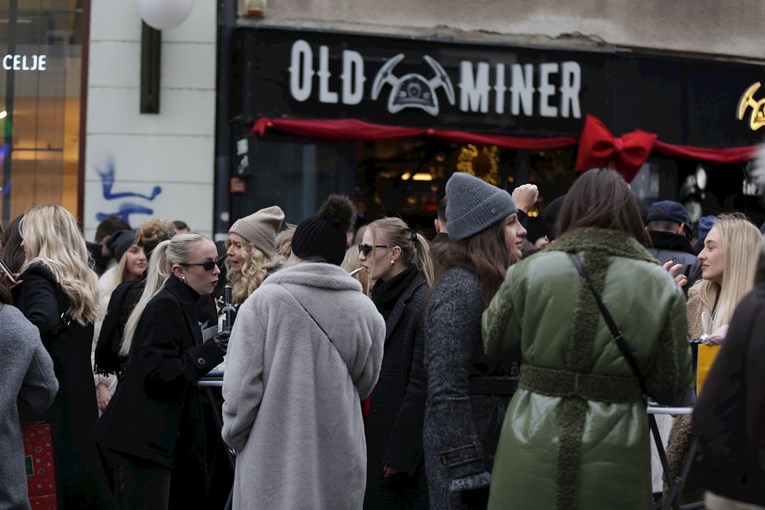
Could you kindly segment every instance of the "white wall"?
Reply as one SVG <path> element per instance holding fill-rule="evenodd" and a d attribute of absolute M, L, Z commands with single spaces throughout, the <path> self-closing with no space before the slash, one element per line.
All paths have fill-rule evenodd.
<path fill-rule="evenodd" d="M 140 51 L 141 23 L 135 0 L 93 0 L 91 14 L 86 136 L 84 218 L 86 239 L 93 239 L 99 213 L 112 214 L 127 206 L 136 205 L 152 212 L 129 215 L 129 221 L 134 228 L 150 217 L 184 220 L 195 230 L 208 235 L 212 234 L 215 117 L 216 29 L 216 0 L 195 0 L 191 15 L 180 27 L 162 32 L 160 114 L 140 114 Z M 109 198 L 105 192 L 99 172 L 106 172 L 110 167 L 114 169 L 115 181 Z M 143 196 L 119 196 L 125 192 Z M 159 192 L 150 200 L 156 187 Z"/>
<path fill-rule="evenodd" d="M 419 36 L 440 36 L 460 40 L 485 39 L 519 43 L 563 45 L 604 44 L 617 46 L 709 54 L 716 54 L 759 59 L 765 58 L 765 33 L 762 29 L 762 21 L 765 17 L 765 2 L 756 0 L 426 0 L 269 0 L 263 23 L 296 27 L 316 27 L 328 29 L 383 33 L 398 33 Z"/>

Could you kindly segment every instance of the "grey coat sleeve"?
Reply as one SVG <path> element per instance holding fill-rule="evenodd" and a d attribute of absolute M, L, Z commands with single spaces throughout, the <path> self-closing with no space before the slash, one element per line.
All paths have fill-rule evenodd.
<path fill-rule="evenodd" d="M 24 414 L 31 412 L 34 416 L 46 412 L 56 396 L 59 385 L 55 375 L 52 359 L 41 342 L 38 329 L 30 325 L 28 337 L 34 345 L 34 350 L 30 364 L 21 386 L 18 397 L 20 412 Z"/>

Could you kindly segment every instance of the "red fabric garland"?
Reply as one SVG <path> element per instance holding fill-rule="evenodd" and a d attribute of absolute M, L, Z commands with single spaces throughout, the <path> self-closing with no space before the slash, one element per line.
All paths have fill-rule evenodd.
<path fill-rule="evenodd" d="M 577 144 L 577 139 L 572 137 L 524 138 L 500 135 L 492 135 L 453 130 L 442 130 L 383 125 L 370 123 L 356 119 L 272 119 L 263 117 L 256 121 L 251 130 L 263 138 L 268 131 L 326 140 L 345 141 L 371 141 L 394 140 L 427 136 L 451 142 L 483 144 L 515 149 L 539 150 L 568 148 Z M 756 146 L 749 146 L 726 148 L 712 148 L 677 145 L 659 141 L 655 133 L 636 130 L 615 138 L 602 122 L 588 114 L 579 141 L 576 172 L 599 166 L 611 166 L 621 171 L 629 182 L 652 152 L 666 156 L 693 159 L 704 162 L 726 164 L 742 163 L 753 159 Z"/>

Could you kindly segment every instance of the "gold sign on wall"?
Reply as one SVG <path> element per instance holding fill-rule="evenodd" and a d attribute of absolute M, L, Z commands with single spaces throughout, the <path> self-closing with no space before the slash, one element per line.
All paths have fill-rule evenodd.
<path fill-rule="evenodd" d="M 740 98 L 737 111 L 737 118 L 743 121 L 744 115 L 750 106 L 752 110 L 749 123 L 751 130 L 756 131 L 765 125 L 765 99 L 759 100 L 754 99 L 754 95 L 761 86 L 761 82 L 756 82 L 749 87 Z"/>

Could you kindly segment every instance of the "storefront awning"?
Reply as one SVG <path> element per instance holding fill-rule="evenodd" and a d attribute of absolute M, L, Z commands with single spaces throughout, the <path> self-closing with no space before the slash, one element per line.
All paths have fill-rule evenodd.
<path fill-rule="evenodd" d="M 459 143 L 468 143 L 499 146 L 504 148 L 534 150 L 558 149 L 572 147 L 578 144 L 578 152 L 575 170 L 581 172 L 594 167 L 614 167 L 622 173 L 629 182 L 652 153 L 666 157 L 694 159 L 703 162 L 723 164 L 743 163 L 754 158 L 755 146 L 720 148 L 699 147 L 679 145 L 662 142 L 657 134 L 639 130 L 632 131 L 619 137 L 613 136 L 604 124 L 593 116 L 587 114 L 580 138 L 569 137 L 526 138 L 498 135 L 489 135 L 471 132 L 428 128 L 414 128 L 370 123 L 356 119 L 319 119 L 259 118 L 250 130 L 262 138 L 268 132 L 333 141 L 385 141 L 425 137 Z"/>

